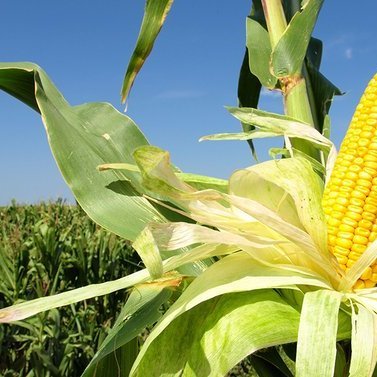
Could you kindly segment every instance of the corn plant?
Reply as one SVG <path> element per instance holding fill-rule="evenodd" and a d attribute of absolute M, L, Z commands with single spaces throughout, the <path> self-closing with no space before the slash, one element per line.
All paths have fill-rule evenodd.
<path fill-rule="evenodd" d="M 60 201 L 56 203 L 27 206 L 18 206 L 14 203 L 8 207 L 0 208 L 1 229 L 0 240 L 0 269 L 2 277 L 0 284 L 0 306 L 4 307 L 16 302 L 20 302 L 77 288 L 83 285 L 101 282 L 117 278 L 140 269 L 138 260 L 127 242 L 97 226 L 76 206 L 69 206 Z M 40 314 L 27 320 L 16 322 L 16 325 L 5 325 L 0 328 L 0 375 L 5 376 L 80 376 L 113 324 L 128 295 L 126 291 L 120 291 L 115 295 L 102 297 L 71 305 L 59 311 L 55 310 Z"/>
<path fill-rule="evenodd" d="M 222 376 L 248 355 L 254 354 L 253 365 L 260 376 L 295 375 L 300 377 L 373 376 L 376 362 L 377 291 L 374 278 L 377 244 L 374 240 L 375 205 L 373 200 L 375 168 L 374 163 L 375 81 L 371 82 L 357 110 L 345 145 L 337 161 L 335 148 L 329 137 L 330 121 L 328 113 L 332 98 L 341 91 L 320 73 L 322 43 L 311 35 L 324 0 L 254 0 L 247 21 L 246 53 L 240 73 L 238 106 L 228 107 L 229 113 L 241 122 L 242 132 L 204 136 L 204 140 L 247 140 L 252 150 L 254 138 L 281 136 L 284 143 L 271 151 L 273 159 L 235 172 L 228 180 L 183 173 L 172 163 L 168 152 L 149 144 L 134 122 L 107 104 L 97 103 L 71 107 L 39 66 L 25 63 L 1 63 L 0 68 L 0 87 L 41 114 L 53 153 L 61 171 L 79 203 L 93 220 L 114 233 L 131 240 L 146 268 L 116 280 L 14 305 L 0 310 L 0 322 L 13 322 L 59 307 L 126 288 L 134 287 L 115 324 L 83 375 L 180 376 Z M 122 100 L 126 99 L 137 73 L 148 55 L 173 2 L 169 0 L 148 0 L 139 37 L 127 70 L 122 91 Z M 261 86 L 282 93 L 285 115 L 280 115 L 257 109 Z M 143 329 L 157 322 L 136 356 L 133 341 Z M 161 318 L 160 308 L 170 299 L 173 303 Z M 327 187 L 322 208 L 324 188 L 334 168 L 334 175 Z"/>

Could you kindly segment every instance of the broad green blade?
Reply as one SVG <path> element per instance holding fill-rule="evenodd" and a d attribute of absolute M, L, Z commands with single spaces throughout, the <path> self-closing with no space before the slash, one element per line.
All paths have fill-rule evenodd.
<path fill-rule="evenodd" d="M 278 77 L 284 77 L 297 75 L 301 74 L 301 70 L 313 29 L 323 2 L 323 0 L 309 0 L 303 7 L 302 11 L 295 14 L 284 33 L 275 47 L 272 53 L 272 66 L 274 74 Z"/>
<path fill-rule="evenodd" d="M 162 314 L 159 310 L 161 305 L 167 301 L 171 295 L 171 291 L 168 289 L 171 285 L 171 281 L 152 284 L 142 284 L 132 290 L 132 292 L 117 320 L 114 326 L 109 333 L 85 370 L 82 377 L 91 377 L 105 363 L 105 359 L 110 360 L 114 363 L 114 356 L 119 356 L 112 353 L 135 338 L 148 326 L 153 325 L 160 318 Z M 99 374 L 102 376 L 105 374 Z"/>
<path fill-rule="evenodd" d="M 123 162 L 134 163 L 132 156 L 134 149 L 148 143 L 144 136 L 130 118 L 121 114 L 110 105 L 103 103 L 93 103 L 72 107 L 65 100 L 42 69 L 31 63 L 0 63 L 0 88 L 20 98 L 27 104 L 35 102 L 43 120 L 53 154 L 64 178 L 81 206 L 93 220 L 105 228 L 125 238 L 133 240 L 149 221 L 165 221 L 163 216 L 137 191 L 142 191 L 137 173 L 133 172 L 118 172 L 110 171 L 101 173 L 96 170 L 98 165 L 111 162 Z"/>
<path fill-rule="evenodd" d="M 377 345 L 376 324 L 377 314 L 361 305 L 355 305 L 352 315 L 352 337 L 351 344 L 352 350 L 349 377 L 370 377 L 374 370 L 376 362 L 374 353 Z"/>
<path fill-rule="evenodd" d="M 136 362 L 135 367 L 143 359 L 143 355 L 147 352 L 148 348 L 173 321 L 187 311 L 206 301 L 227 293 L 258 290 L 259 289 L 279 287 L 291 287 L 295 285 L 305 285 L 322 287 L 324 288 L 329 286 L 320 278 L 303 269 L 300 271 L 299 267 L 294 272 L 282 269 L 278 266 L 274 267 L 259 264 L 246 253 L 237 253 L 228 256 L 217 262 L 196 278 L 180 297 L 172 306 L 157 325 L 146 341 Z"/>
<path fill-rule="evenodd" d="M 342 294 L 336 291 L 324 290 L 313 291 L 305 294 L 302 310 L 298 338 L 296 365 L 296 377 L 333 377 L 336 357 L 336 346 L 338 322 L 338 315 Z"/>
<path fill-rule="evenodd" d="M 103 358 L 95 367 L 91 369 L 89 373 L 86 373 L 86 369 L 81 377 L 91 377 L 95 376 L 106 377 L 129 377 L 129 373 L 139 350 L 138 340 L 139 339 L 135 338 L 130 341 L 121 347 L 117 349 Z"/>
<path fill-rule="evenodd" d="M 131 376 L 204 376 L 223 376 L 236 364 L 249 354 L 259 349 L 296 340 L 299 321 L 299 312 L 287 304 L 274 290 L 258 290 L 256 291 L 223 295 L 205 302 L 190 310 L 172 322 L 148 349 L 141 359 L 136 363 Z"/>
<path fill-rule="evenodd" d="M 99 172 L 96 167 L 104 164 L 121 162 L 133 166 L 135 162 L 133 156 L 134 150 L 149 143 L 132 120 L 115 110 L 111 105 L 104 103 L 92 103 L 73 107 L 69 105 L 42 69 L 36 65 L 29 63 L 0 63 L 0 88 L 15 95 L 41 113 L 52 152 L 64 178 L 81 206 L 95 222 L 114 233 L 133 241 L 149 222 L 167 222 L 166 217 L 173 221 L 185 219 L 176 213 L 149 202 L 143 195 L 145 191 L 141 184 L 140 172 L 132 170 L 114 170 Z M 205 268 L 204 262 L 199 265 L 185 266 L 185 273 L 198 274 Z M 36 102 L 37 108 L 32 104 Z"/>
<path fill-rule="evenodd" d="M 136 45 L 128 65 L 125 76 L 121 92 L 122 102 L 125 102 L 130 91 L 136 76 L 142 67 L 145 61 L 149 55 L 153 47 L 155 41 L 163 25 L 173 3 L 173 0 L 146 0 L 146 5 L 143 19 L 139 35 L 137 40 Z"/>
<path fill-rule="evenodd" d="M 263 86 L 272 89 L 276 86 L 277 78 L 270 73 L 270 62 L 272 50 L 271 49 L 270 39 L 267 31 L 261 24 L 261 23 L 250 17 L 246 20 L 246 44 L 248 51 L 249 68 L 252 74 L 256 76 Z"/>

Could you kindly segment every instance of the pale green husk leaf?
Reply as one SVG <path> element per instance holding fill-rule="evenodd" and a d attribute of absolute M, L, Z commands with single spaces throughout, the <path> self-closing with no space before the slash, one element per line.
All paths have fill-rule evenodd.
<path fill-rule="evenodd" d="M 301 314 L 298 338 L 296 364 L 296 377 L 333 377 L 334 373 L 336 354 L 336 346 L 339 308 L 342 298 L 342 294 L 332 290 L 319 290 L 312 292 L 307 292 L 304 297 L 303 305 Z"/>
<path fill-rule="evenodd" d="M 254 292 L 232 293 L 211 299 L 186 312 L 169 325 L 148 349 L 144 356 L 133 370 L 130 376 L 203 376 L 223 376 L 236 364 L 249 354 L 259 349 L 296 340 L 299 320 L 299 312 L 288 304 L 273 290 L 259 290 Z M 161 352 L 170 348 L 172 339 L 174 339 L 174 352 Z"/>
<path fill-rule="evenodd" d="M 351 342 L 352 352 L 349 377 L 368 377 L 372 376 L 375 367 L 376 361 L 375 357 L 377 344 L 377 315 L 366 308 L 362 305 L 352 305 L 353 309 L 352 314 L 352 340 Z"/>

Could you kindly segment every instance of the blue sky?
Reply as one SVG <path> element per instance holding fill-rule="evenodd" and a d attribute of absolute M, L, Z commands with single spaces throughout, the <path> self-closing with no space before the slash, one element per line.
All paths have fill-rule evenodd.
<path fill-rule="evenodd" d="M 250 0 L 176 0 L 165 26 L 149 59 L 137 79 L 129 100 L 127 114 L 133 118 L 152 143 L 170 151 L 174 163 L 185 171 L 227 178 L 235 169 L 253 164 L 246 142 L 198 142 L 199 136 L 219 132 L 234 132 L 239 130 L 239 124 L 224 110 L 224 105 L 236 105 L 238 72 L 244 51 L 245 19 L 250 7 Z M 45 0 L 3 0 L 0 28 L 0 61 L 32 61 L 43 67 L 69 102 L 74 105 L 94 101 L 107 101 L 123 112 L 119 95 L 125 68 L 135 43 L 144 8 L 144 0 L 90 0 L 56 2 Z M 362 9 L 358 9 L 355 2 L 326 0 L 313 35 L 324 41 L 322 72 L 347 94 L 334 101 L 331 113 L 333 128 L 332 139 L 339 145 L 360 96 L 368 81 L 377 70 L 377 1 L 363 1 Z M 0 158 L 3 164 L 0 185 L 0 205 L 8 204 L 13 197 L 23 204 L 63 197 L 72 200 L 72 196 L 61 177 L 51 154 L 39 115 L 16 100 L 0 92 Z M 281 111 L 281 97 L 265 92 L 262 97 L 260 108 L 271 111 Z M 266 159 L 268 144 L 258 142 L 257 147 L 261 157 Z"/>

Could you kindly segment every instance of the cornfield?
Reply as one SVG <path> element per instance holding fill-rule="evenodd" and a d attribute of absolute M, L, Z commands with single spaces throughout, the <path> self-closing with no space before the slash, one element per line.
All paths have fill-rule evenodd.
<path fill-rule="evenodd" d="M 70 206 L 61 201 L 54 203 L 42 203 L 38 205 L 17 206 L 15 202 L 8 207 L 0 208 L 0 271 L 2 277 L 0 281 L 0 306 L 4 307 L 19 302 L 77 288 L 89 284 L 98 283 L 119 278 L 140 269 L 138 255 L 134 253 L 128 242 L 94 224 L 78 206 Z M 113 324 L 117 315 L 128 297 L 127 290 L 122 290 L 113 294 L 92 299 L 66 307 L 62 310 L 53 310 L 15 324 L 0 326 L 0 376 L 80 376 Z"/>

